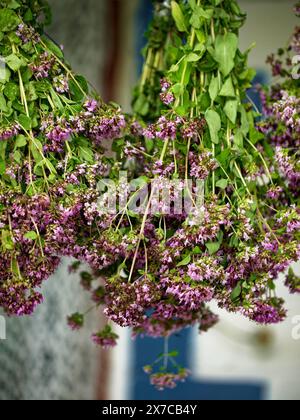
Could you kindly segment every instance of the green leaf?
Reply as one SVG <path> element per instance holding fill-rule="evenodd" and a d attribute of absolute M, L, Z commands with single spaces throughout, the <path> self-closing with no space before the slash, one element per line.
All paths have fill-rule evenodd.
<path fill-rule="evenodd" d="M 234 144 L 239 148 L 243 148 L 244 144 L 243 138 L 243 134 L 241 130 L 237 130 L 234 136 Z"/>
<path fill-rule="evenodd" d="M 205 32 L 204 32 L 201 30 L 195 30 L 197 39 L 200 44 L 205 44 L 206 40 L 207 40 L 207 36 L 206 36 Z"/>
<path fill-rule="evenodd" d="M 224 111 L 229 120 L 234 124 L 236 123 L 238 107 L 238 100 L 236 99 L 230 99 L 232 100 L 227 100 L 226 105 L 225 103 Z"/>
<path fill-rule="evenodd" d="M 245 136 L 249 133 L 250 125 L 247 117 L 247 113 L 243 105 L 240 105 L 239 110 L 239 111 L 241 115 L 241 130 L 244 136 Z"/>
<path fill-rule="evenodd" d="M 6 166 L 5 162 L 1 157 L 0 160 L 0 175 L 4 175 L 6 170 Z"/>
<path fill-rule="evenodd" d="M 174 358 L 178 357 L 179 353 L 177 350 L 175 350 L 168 353 L 169 358 L 170 357 Z"/>
<path fill-rule="evenodd" d="M 238 46 L 238 37 L 233 33 L 228 32 L 227 34 L 222 35 L 218 35 L 216 38 L 214 58 L 218 62 L 220 66 L 220 70 L 225 77 L 229 75 L 229 73 L 233 70 L 234 66 L 234 61 L 236 54 Z"/>
<path fill-rule="evenodd" d="M 142 188 L 146 187 L 149 183 L 149 178 L 146 176 L 140 176 L 140 177 L 135 179 L 131 181 L 130 186 L 131 186 L 137 190 L 141 188 Z"/>
<path fill-rule="evenodd" d="M 87 162 L 89 163 L 93 163 L 94 161 L 94 155 L 92 149 L 88 148 L 90 147 L 85 147 L 81 146 L 79 148 L 79 156 L 82 160 Z"/>
<path fill-rule="evenodd" d="M 184 15 L 180 6 L 176 1 L 171 1 L 171 4 L 172 16 L 176 24 L 177 28 L 180 32 L 186 32 L 188 31 L 187 28 Z"/>
<path fill-rule="evenodd" d="M 30 82 L 33 84 L 35 91 L 38 96 L 38 97 L 45 98 L 46 98 L 49 93 L 51 89 L 51 85 L 49 81 L 47 80 L 42 80 L 38 81 Z"/>
<path fill-rule="evenodd" d="M 203 254 L 202 253 L 202 251 L 200 247 L 198 246 L 197 246 L 193 249 L 192 253 L 195 255 Z"/>
<path fill-rule="evenodd" d="M 152 139 L 145 138 L 145 144 L 147 153 L 151 153 L 154 147 L 154 140 Z"/>
<path fill-rule="evenodd" d="M 39 98 L 38 97 L 37 93 L 35 89 L 35 84 L 34 82 L 30 82 L 27 86 L 26 89 L 26 93 L 27 101 L 30 102 L 34 101 Z"/>
<path fill-rule="evenodd" d="M 232 302 L 235 302 L 240 296 L 242 292 L 242 285 L 240 281 L 232 292 L 231 294 L 231 298 Z"/>
<path fill-rule="evenodd" d="M 42 39 L 44 43 L 47 47 L 49 51 L 59 58 L 62 59 L 64 58 L 64 56 L 63 52 L 59 46 L 57 45 L 51 40 L 46 36 L 42 36 Z"/>
<path fill-rule="evenodd" d="M 195 8 L 195 9 L 190 20 L 190 24 L 196 29 L 200 29 L 203 25 L 205 21 L 205 20 L 209 20 L 212 18 L 213 14 L 213 9 L 206 9 L 206 10 L 199 6 Z"/>
<path fill-rule="evenodd" d="M 223 166 L 225 166 L 228 161 L 228 159 L 231 153 L 231 150 L 228 148 L 226 149 L 220 153 L 221 154 L 216 157 L 218 158 L 216 158 L 219 163 Z"/>
<path fill-rule="evenodd" d="M 22 157 L 21 153 L 19 152 L 21 151 L 16 150 L 13 155 L 13 157 L 14 161 L 18 163 L 19 164 L 20 164 Z"/>
<path fill-rule="evenodd" d="M 20 3 L 16 0 L 9 0 L 8 6 L 6 6 L 10 9 L 16 9 L 20 8 Z"/>
<path fill-rule="evenodd" d="M 14 243 L 12 237 L 12 236 L 9 230 L 5 230 L 3 228 L 1 231 L 1 240 L 3 249 L 9 251 L 14 249 Z"/>
<path fill-rule="evenodd" d="M 144 94 L 140 94 L 142 95 L 139 95 L 133 106 L 134 112 L 142 116 L 146 116 L 148 114 L 149 110 L 149 103 L 147 98 Z"/>
<path fill-rule="evenodd" d="M 212 102 L 214 102 L 218 95 L 219 89 L 219 82 L 218 77 L 213 77 L 210 83 L 209 90 L 209 92 Z"/>
<path fill-rule="evenodd" d="M 0 9 L 0 32 L 9 32 L 15 29 L 21 22 L 19 18 L 16 13 L 12 10 L 4 8 L 5 9 L 1 8 L 3 9 Z"/>
<path fill-rule="evenodd" d="M 183 87 L 184 87 L 189 84 L 191 75 L 192 65 L 192 64 L 184 60 L 180 65 L 178 75 L 178 79 L 181 80 Z"/>
<path fill-rule="evenodd" d="M 12 82 L 10 82 L 6 84 L 3 93 L 4 91 L 4 95 L 10 100 L 13 101 L 15 100 L 19 93 L 19 89 L 18 85 Z"/>
<path fill-rule="evenodd" d="M 38 237 L 36 232 L 34 231 L 31 231 L 27 232 L 24 236 L 25 239 L 32 240 L 36 240 L 37 238 Z"/>
<path fill-rule="evenodd" d="M 0 57 L 0 83 L 4 84 L 10 80 L 10 77 L 11 73 L 9 69 L 5 64 L 5 60 L 4 59 Z"/>
<path fill-rule="evenodd" d="M 191 53 L 186 57 L 186 61 L 189 62 L 196 62 L 200 60 L 201 58 L 201 56 L 197 54 L 193 53 Z"/>
<path fill-rule="evenodd" d="M 218 144 L 219 142 L 219 132 L 221 129 L 221 119 L 219 115 L 216 111 L 212 110 L 208 110 L 205 114 L 205 118 L 209 128 L 212 143 Z"/>
<path fill-rule="evenodd" d="M 221 244 L 220 242 L 208 242 L 210 243 L 206 243 L 206 247 L 208 250 L 210 255 L 212 255 L 218 252 L 220 248 Z"/>
<path fill-rule="evenodd" d="M 225 190 L 227 188 L 228 184 L 228 179 L 222 179 L 220 180 L 216 183 L 216 185 L 217 187 L 223 190 Z"/>
<path fill-rule="evenodd" d="M 26 130 L 30 130 L 31 128 L 31 119 L 27 116 L 23 114 L 22 114 L 18 116 L 17 120 L 23 129 L 24 128 Z"/>
<path fill-rule="evenodd" d="M 255 127 L 251 126 L 249 132 L 250 140 L 254 145 L 259 141 L 264 139 L 265 138 L 264 134 L 258 131 Z"/>
<path fill-rule="evenodd" d="M 18 135 L 16 138 L 15 145 L 15 149 L 20 148 L 21 148 L 27 145 L 27 140 L 25 136 L 23 135 Z"/>
<path fill-rule="evenodd" d="M 6 65 L 7 64 L 13 71 L 17 71 L 24 65 L 24 61 L 20 59 L 17 55 L 13 54 L 10 55 L 5 58 Z"/>
<path fill-rule="evenodd" d="M 32 9 L 27 9 L 27 10 L 24 15 L 24 21 L 27 22 L 31 22 L 33 19 L 33 14 L 31 10 Z"/>
<path fill-rule="evenodd" d="M 74 81 L 72 78 L 69 82 L 69 86 L 71 94 L 72 94 L 72 99 L 77 102 L 77 101 L 80 102 L 86 96 L 84 95 L 88 93 L 89 87 L 88 89 L 88 84 L 86 80 L 83 76 L 76 76 Z"/>
<path fill-rule="evenodd" d="M 228 77 L 223 85 L 221 90 L 219 94 L 220 96 L 227 97 L 234 97 L 236 96 L 235 91 L 233 84 L 232 79 L 231 77 Z"/>
<path fill-rule="evenodd" d="M 177 264 L 177 267 L 188 266 L 186 265 L 190 264 L 191 260 L 191 255 L 188 255 L 188 256 L 184 258 L 181 262 Z"/>
<path fill-rule="evenodd" d="M 194 11 L 197 6 L 196 0 L 189 0 L 189 4 L 192 9 L 193 9 Z"/>
<path fill-rule="evenodd" d="M 7 106 L 6 101 L 4 97 L 3 93 L 0 93 L 0 111 L 6 112 L 7 110 Z"/>

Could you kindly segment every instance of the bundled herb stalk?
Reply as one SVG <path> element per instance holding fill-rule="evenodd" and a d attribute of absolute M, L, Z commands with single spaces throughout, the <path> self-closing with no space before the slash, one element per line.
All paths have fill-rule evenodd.
<path fill-rule="evenodd" d="M 49 16 L 49 9 L 44 1 L 0 1 L 0 53 L 2 57 L 0 84 L 0 216 L 1 238 L 0 271 L 0 304 L 8 314 L 31 314 L 37 304 L 41 302 L 42 296 L 38 290 L 43 280 L 48 278 L 56 269 L 63 255 L 74 256 L 97 266 L 95 259 L 102 257 L 95 254 L 95 246 L 87 242 L 92 231 L 91 222 L 93 218 L 92 199 L 96 191 L 97 180 L 107 173 L 109 161 L 103 157 L 102 139 L 113 139 L 120 136 L 125 124 L 125 118 L 118 110 L 103 104 L 99 98 L 90 98 L 88 84 L 82 76 L 75 75 L 66 63 L 61 49 L 44 34 L 43 26 Z"/>
<path fill-rule="evenodd" d="M 263 105 L 263 110 L 266 120 L 261 123 L 258 128 L 270 144 L 272 148 L 268 150 L 268 163 L 273 171 L 278 173 L 277 187 L 269 191 L 268 196 L 276 202 L 276 209 L 281 209 L 283 212 L 287 207 L 291 207 L 291 211 L 295 210 L 299 215 L 300 199 L 300 167 L 299 158 L 300 136 L 300 84 L 299 65 L 300 43 L 300 28 L 296 27 L 287 47 L 279 49 L 277 55 L 271 55 L 267 60 L 271 65 L 274 78 L 274 83 L 271 89 L 265 89 L 261 90 L 261 94 Z M 300 281 L 291 268 L 286 277 L 286 285 L 290 290 L 291 293 L 300 293 Z M 300 225 L 299 223 L 288 222 L 288 229 L 294 229 L 299 231 Z M 300 18 L 300 4 L 299 1 L 295 7 L 295 14 Z M 263 147 L 263 144 L 259 143 L 259 147 Z"/>
<path fill-rule="evenodd" d="M 133 258 L 124 260 L 121 270 L 109 279 L 107 316 L 119 324 L 134 326 L 134 334 L 166 337 L 184 327 L 198 324 L 200 331 L 207 331 L 218 319 L 205 305 L 213 299 L 217 300 L 220 307 L 232 312 L 238 312 L 260 324 L 272 324 L 284 321 L 286 314 L 283 301 L 276 293 L 276 283 L 279 274 L 284 272 L 300 256 L 299 237 L 300 216 L 299 209 L 299 189 L 286 180 L 286 173 L 294 177 L 289 167 L 284 170 L 272 141 L 256 124 L 258 114 L 246 93 L 256 72 L 247 66 L 248 53 L 240 52 L 238 33 L 246 18 L 235 1 L 191 0 L 167 3 L 163 12 L 160 4 L 152 28 L 149 44 L 145 51 L 146 61 L 140 87 L 135 91 L 134 110 L 143 121 L 139 136 L 124 149 L 123 139 L 119 146 L 119 157 L 125 155 L 141 167 L 140 181 L 152 185 L 150 197 L 139 220 L 124 209 L 124 222 L 116 222 L 116 232 L 122 229 L 138 238 Z M 145 367 L 157 388 L 172 387 L 188 373 L 183 370 L 168 371 L 168 355 L 172 365 L 172 354 L 166 354 L 159 374 L 154 371 L 156 364 Z M 299 134 L 294 121 L 298 121 L 298 111 L 293 113 L 293 122 L 288 128 L 280 123 L 280 130 L 290 130 L 295 151 L 288 153 L 295 165 L 297 160 Z M 163 195 L 167 180 L 172 205 L 157 200 L 156 189 Z M 187 211 L 178 212 L 178 194 L 182 198 L 189 198 L 191 206 Z M 298 282 L 290 271 L 288 283 Z M 153 91 L 158 96 L 153 104 Z M 163 19 L 167 20 L 165 26 L 161 25 Z"/>
<path fill-rule="evenodd" d="M 0 256 L 0 304 L 10 314 L 29 314 L 42 299 L 38 287 L 56 268 L 62 256 L 72 256 L 78 260 L 71 269 L 78 269 L 81 261 L 87 262 L 96 276 L 82 272 L 82 285 L 90 292 L 96 308 L 102 307 L 109 323 L 105 329 L 92 336 L 94 342 L 105 347 L 115 346 L 117 338 L 109 322 L 133 329 L 133 333 L 155 337 L 166 337 L 189 326 L 198 325 L 201 333 L 215 325 L 218 319 L 206 305 L 215 298 L 221 308 L 240 313 L 260 324 L 278 323 L 286 317 L 284 302 L 276 294 L 276 279 L 300 256 L 299 235 L 300 218 L 298 185 L 291 170 L 296 171 L 299 134 L 297 130 L 298 112 L 292 114 L 293 121 L 270 120 L 268 124 L 275 124 L 279 138 L 286 129 L 291 131 L 289 142 L 276 149 L 278 143 L 268 126 L 256 127 L 257 114 L 245 93 L 250 86 L 255 72 L 247 66 L 248 52 L 240 52 L 238 33 L 246 18 L 235 0 L 184 0 L 157 3 L 155 17 L 150 30 L 143 76 L 134 98 L 135 118 L 124 117 L 119 109 L 103 104 L 99 98 L 90 99 L 87 82 L 73 73 L 66 64 L 61 50 L 43 34 L 42 28 L 36 24 L 36 16 L 45 8 L 31 10 L 29 1 L 1 1 L 0 18 L 0 49 L 7 65 L 1 82 L 0 105 L 2 114 L 0 136 L 0 210 L 2 252 Z M 156 388 L 173 387 L 188 376 L 188 371 L 179 367 L 166 346 L 165 355 L 145 368 Z M 288 79 L 278 100 L 289 100 L 288 95 L 298 96 L 298 81 Z M 105 158 L 101 144 L 104 139 L 112 139 L 115 158 Z M 84 323 L 84 315 L 77 313 L 68 318 L 70 326 L 78 330 Z M 288 285 L 296 284 L 292 291 L 298 291 L 297 279 L 290 271 Z M 279 116 L 284 113 L 281 102 L 274 105 Z M 163 366 L 156 372 L 156 364 L 161 362 Z"/>

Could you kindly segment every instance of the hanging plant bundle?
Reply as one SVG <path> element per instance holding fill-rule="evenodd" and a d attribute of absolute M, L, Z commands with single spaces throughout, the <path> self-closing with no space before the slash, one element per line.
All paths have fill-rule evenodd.
<path fill-rule="evenodd" d="M 286 317 L 284 303 L 276 294 L 276 279 L 300 256 L 299 233 L 300 218 L 298 181 L 290 178 L 297 169 L 297 152 L 290 149 L 298 147 L 297 112 L 292 115 L 295 126 L 270 119 L 263 127 L 256 128 L 256 113 L 245 92 L 251 85 L 254 73 L 247 65 L 248 52 L 240 52 L 238 33 L 246 18 L 234 0 L 191 0 L 156 4 L 156 13 L 150 32 L 142 81 L 135 93 L 134 108 L 137 119 L 125 118 L 118 108 L 104 104 L 99 98 L 91 99 L 86 79 L 74 74 L 66 63 L 62 51 L 44 34 L 40 16 L 45 14 L 45 2 L 0 0 L 0 52 L 7 66 L 1 70 L 0 91 L 1 126 L 0 133 L 0 215 L 2 251 L 0 257 L 0 305 L 10 314 L 30 314 L 42 299 L 39 289 L 42 281 L 55 271 L 62 256 L 71 256 L 79 260 L 71 268 L 77 270 L 81 261 L 87 262 L 96 276 L 82 272 L 83 287 L 90 292 L 96 307 L 101 307 L 109 320 L 121 326 L 134 328 L 132 333 L 166 338 L 183 328 L 198 324 L 200 331 L 206 331 L 219 320 L 206 305 L 214 299 L 228 311 L 241 313 L 259 324 L 278 323 Z M 156 388 L 173 387 L 189 373 L 174 362 L 175 353 L 165 350 L 161 371 L 154 371 L 156 364 L 145 368 Z M 283 113 L 281 99 L 291 101 L 286 95 L 297 96 L 298 80 L 289 80 L 279 90 L 281 96 L 268 98 L 279 114 Z M 95 343 L 107 347 L 115 345 L 117 337 L 110 325 L 92 337 Z M 84 323 L 84 315 L 77 313 L 68 318 L 70 326 L 78 330 Z M 103 139 L 112 140 L 115 158 L 104 157 Z M 290 133 L 278 152 L 277 145 L 285 129 Z M 266 125 L 276 124 L 276 140 Z M 289 285 L 298 281 L 290 272 Z"/>
<path fill-rule="evenodd" d="M 282 210 L 290 206 L 292 211 L 299 212 L 300 202 L 300 162 L 299 158 L 300 138 L 300 88 L 299 61 L 298 57 L 300 53 L 300 28 L 296 27 L 288 45 L 288 47 L 279 49 L 277 56 L 271 55 L 268 60 L 272 67 L 272 73 L 275 78 L 275 82 L 271 88 L 262 90 L 261 94 L 263 105 L 263 109 L 266 120 L 260 124 L 258 128 L 273 149 L 269 150 L 269 159 L 268 163 L 274 172 L 278 173 L 279 178 L 277 181 L 278 186 L 269 192 L 269 196 L 276 202 L 276 209 L 282 208 Z M 296 276 L 291 267 L 286 277 L 286 285 L 290 290 L 291 293 L 300 293 L 300 278 Z M 300 223 L 288 224 L 289 229 L 294 229 L 299 231 Z M 300 18 L 300 4 L 299 1 L 295 7 L 295 14 Z M 259 147 L 264 147 L 260 142 Z"/>
<path fill-rule="evenodd" d="M 108 171 L 109 160 L 103 156 L 104 150 L 101 145 L 102 139 L 114 139 L 120 136 L 125 124 L 125 119 L 118 109 L 106 105 L 100 100 L 89 98 L 89 88 L 85 78 L 74 74 L 65 61 L 62 50 L 44 34 L 43 27 L 50 15 L 45 1 L 0 1 L 0 53 L 2 57 L 0 84 L 0 216 L 1 238 L 0 271 L 0 304 L 8 314 L 24 315 L 31 314 L 37 304 L 42 301 L 42 296 L 38 290 L 43 280 L 48 278 L 56 269 L 62 256 L 72 256 L 88 262 L 95 267 L 101 267 L 102 255 L 91 241 L 93 212 L 91 207 L 96 189 L 97 179 L 101 179 Z"/>
<path fill-rule="evenodd" d="M 128 255 L 108 271 L 101 272 L 106 279 L 104 303 L 106 316 L 119 325 L 133 327 L 133 334 L 167 337 L 185 327 L 198 324 L 200 331 L 206 331 L 218 321 L 206 304 L 215 299 L 221 308 L 238 313 L 260 324 L 277 324 L 286 318 L 285 302 L 276 295 L 276 283 L 279 274 L 284 272 L 300 255 L 299 232 L 300 219 L 298 190 L 285 180 L 274 144 L 256 125 L 258 114 L 246 94 L 256 73 L 247 66 L 248 52 L 240 52 L 238 33 L 246 18 L 235 1 L 191 0 L 156 5 L 157 13 L 150 32 L 149 44 L 145 52 L 146 60 L 140 86 L 135 90 L 134 109 L 140 120 L 140 127 L 136 124 L 135 141 L 118 140 L 114 145 L 114 149 L 136 175 L 135 191 L 124 206 L 119 206 L 119 217 L 114 217 L 105 235 L 111 235 L 115 253 L 127 245 L 123 242 L 129 237 L 135 238 Z M 144 370 L 151 375 L 151 382 L 160 389 L 175 386 L 176 381 L 186 378 L 187 372 L 174 364 L 173 353 L 167 354 Z M 177 211 L 180 199 L 189 201 L 190 207 Z M 137 197 L 137 192 L 150 185 L 150 193 Z M 131 211 L 132 201 L 138 206 L 141 214 Z M 292 126 L 293 137 L 297 143 L 299 134 Z M 163 365 L 157 374 L 155 367 L 161 360 Z M 174 369 L 169 371 L 169 360 Z"/>

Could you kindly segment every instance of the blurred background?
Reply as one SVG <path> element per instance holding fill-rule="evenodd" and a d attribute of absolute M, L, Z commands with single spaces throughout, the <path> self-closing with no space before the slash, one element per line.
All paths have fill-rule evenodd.
<path fill-rule="evenodd" d="M 147 376 L 142 372 L 142 366 L 152 361 L 162 351 L 163 345 L 162 340 L 139 339 L 132 342 L 129 331 L 117 329 L 121 337 L 119 346 L 111 352 L 102 351 L 95 348 L 88 338 L 91 330 L 100 328 L 102 321 L 99 315 L 91 316 L 90 323 L 82 333 L 72 333 L 66 325 L 66 315 L 90 306 L 82 293 L 78 276 L 67 272 L 71 261 L 65 260 L 57 274 L 44 285 L 45 302 L 31 319 L 7 319 L 7 340 L 0 342 L 0 400 L 11 399 L 51 399 L 136 399 L 248 399 L 252 400 L 269 399 L 300 399 L 300 342 L 292 332 L 295 327 L 293 323 L 300 314 L 300 302 L 298 296 L 289 296 L 284 287 L 280 286 L 280 294 L 286 298 L 289 314 L 288 319 L 281 325 L 269 328 L 263 328 L 250 323 L 239 317 L 213 308 L 222 315 L 220 324 L 207 334 L 199 337 L 196 331 L 190 330 L 172 338 L 171 346 L 179 348 L 181 364 L 192 369 L 194 373 L 190 380 L 173 391 L 159 393 L 150 387 Z M 53 10 L 53 23 L 48 33 L 59 43 L 64 45 L 66 57 L 76 72 L 84 74 L 101 94 L 105 100 L 112 100 L 121 104 L 126 111 L 130 111 L 131 92 L 138 78 L 141 65 L 141 49 L 145 43 L 144 34 L 152 12 L 151 0 L 50 0 Z M 295 0 L 239 0 L 240 5 L 248 14 L 248 21 L 241 34 L 241 50 L 247 49 L 254 41 L 257 45 L 251 55 L 250 64 L 258 71 L 257 82 L 270 82 L 269 68 L 265 64 L 267 55 L 286 43 L 297 21 L 292 11 Z M 300 275 L 300 266 L 295 268 Z"/>

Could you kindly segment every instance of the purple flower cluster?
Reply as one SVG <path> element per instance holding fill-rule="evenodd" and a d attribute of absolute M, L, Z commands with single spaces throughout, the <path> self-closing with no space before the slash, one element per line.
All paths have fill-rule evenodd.
<path fill-rule="evenodd" d="M 104 348 L 107 349 L 114 347 L 117 345 L 117 339 L 119 338 L 117 334 L 115 334 L 110 326 L 106 326 L 103 330 L 99 332 L 92 335 L 92 340 L 95 344 Z"/>
<path fill-rule="evenodd" d="M 95 117 L 91 118 L 88 122 L 88 137 L 94 140 L 95 144 L 98 145 L 104 140 L 113 140 L 121 137 L 122 133 L 126 126 L 125 116 L 121 115 L 115 115 L 111 117 L 100 117 L 96 115 Z"/>
<path fill-rule="evenodd" d="M 199 311 L 203 304 L 211 301 L 213 297 L 213 290 L 207 287 L 193 286 L 183 282 L 178 282 L 174 283 L 170 283 L 165 293 L 175 299 L 178 303 L 179 307 L 184 309 L 186 311 L 190 309 L 192 311 Z"/>
<path fill-rule="evenodd" d="M 68 77 L 64 75 L 62 75 L 55 77 L 53 80 L 53 85 L 55 89 L 58 93 L 65 93 L 69 92 L 69 84 Z"/>
<path fill-rule="evenodd" d="M 72 128 L 69 122 L 64 118 L 56 118 L 52 115 L 49 115 L 48 118 L 43 121 L 41 125 L 41 132 L 44 133 L 47 140 L 46 144 L 44 146 L 44 152 L 63 152 L 65 142 L 70 139 L 71 135 L 73 132 Z"/>
<path fill-rule="evenodd" d="M 145 320 L 146 316 L 146 311 L 152 307 L 153 303 L 159 301 L 160 297 L 160 288 L 146 278 L 132 284 L 126 283 L 108 284 L 106 288 L 106 304 L 107 306 L 104 311 L 105 315 L 120 326 L 137 326 Z"/>
<path fill-rule="evenodd" d="M 193 139 L 196 141 L 203 132 L 205 125 L 204 120 L 198 118 L 189 120 L 178 116 L 174 119 L 171 119 L 165 116 L 161 116 L 155 124 L 151 124 L 143 130 L 143 134 L 146 138 L 151 139 L 171 140 L 175 140 L 176 137 L 187 139 Z"/>
<path fill-rule="evenodd" d="M 35 29 L 30 26 L 28 26 L 23 23 L 19 25 L 17 31 L 16 30 L 16 35 L 20 38 L 24 45 L 30 42 L 31 42 L 35 44 L 39 43 L 41 39 L 40 38 L 39 34 L 35 31 Z"/>
<path fill-rule="evenodd" d="M 283 65 L 282 61 L 277 58 L 275 58 L 277 57 L 273 54 L 269 56 L 266 63 L 270 65 L 272 69 L 272 73 L 274 77 L 281 76 L 283 71 Z"/>
<path fill-rule="evenodd" d="M 166 389 L 172 389 L 176 388 L 178 382 L 185 382 L 185 381 L 188 377 L 190 375 L 190 371 L 186 369 L 182 369 L 177 373 L 160 373 L 152 374 L 150 377 L 150 381 L 152 385 L 156 387 L 159 391 L 162 391 Z"/>
<path fill-rule="evenodd" d="M 286 276 L 285 283 L 286 287 L 288 287 L 290 291 L 290 293 L 295 294 L 296 294 L 300 293 L 300 277 L 295 274 L 292 268 L 290 268 L 288 273 Z"/>
<path fill-rule="evenodd" d="M 211 152 L 207 151 L 204 151 L 199 154 L 193 153 L 195 152 L 190 152 L 189 156 L 190 166 L 190 176 L 198 179 L 205 180 L 209 176 L 211 172 L 215 171 L 219 165 L 217 161 L 213 157 Z"/>
<path fill-rule="evenodd" d="M 290 189 L 294 189 L 299 188 L 300 178 L 300 172 L 299 161 L 295 161 L 294 157 L 289 156 L 288 150 L 278 147 L 276 149 L 276 162 L 279 168 L 281 174 L 286 180 L 289 184 Z"/>
<path fill-rule="evenodd" d="M 282 322 L 286 317 L 286 312 L 283 308 L 283 301 L 279 299 L 274 299 L 265 302 L 261 301 L 256 302 L 251 310 L 246 311 L 246 315 L 252 320 L 260 324 L 266 325 L 271 324 L 276 324 Z"/>
<path fill-rule="evenodd" d="M 272 186 L 267 192 L 266 197 L 272 200 L 278 200 L 284 191 L 282 187 L 278 186 Z"/>
<path fill-rule="evenodd" d="M 53 68 L 56 62 L 55 57 L 51 55 L 47 52 L 43 52 L 37 59 L 34 63 L 30 65 L 30 68 L 33 73 L 37 79 L 44 79 L 49 77 L 50 72 Z"/>
<path fill-rule="evenodd" d="M 20 128 L 18 124 L 13 124 L 15 125 L 4 127 L 0 127 L 0 141 L 4 141 L 9 139 L 13 137 L 18 135 L 19 133 Z"/>
<path fill-rule="evenodd" d="M 160 83 L 161 85 L 161 89 L 162 91 L 160 95 L 160 98 L 163 103 L 168 106 L 172 105 L 175 99 L 174 95 L 173 94 L 170 90 L 171 86 L 171 84 L 168 80 L 164 79 L 162 79 Z"/>
<path fill-rule="evenodd" d="M 277 102 L 273 105 L 273 111 L 275 114 L 276 118 L 280 120 L 285 123 L 287 127 L 291 127 L 293 129 L 300 128 L 300 116 L 299 118 L 300 110 L 300 99 L 294 96 L 290 96 L 287 92 L 283 91 L 281 93 L 281 100 Z"/>
<path fill-rule="evenodd" d="M 31 315 L 35 310 L 37 306 L 43 302 L 43 297 L 39 292 L 32 290 L 28 291 L 26 287 L 19 285 L 20 279 L 16 278 L 11 280 L 11 284 L 4 287 L 4 289 L 0 288 L 0 306 L 4 308 L 8 314 L 12 314 L 18 316 Z M 1 265 L 1 259 L 0 262 Z"/>
<path fill-rule="evenodd" d="M 79 313 L 76 313 L 68 317 L 67 322 L 68 322 L 68 326 L 74 331 L 80 330 L 84 325 L 84 317 L 83 315 Z"/>
<path fill-rule="evenodd" d="M 296 54 L 300 54 L 300 27 L 297 27 L 295 30 L 291 43 L 291 47 Z"/>
<path fill-rule="evenodd" d="M 202 311 L 201 317 L 199 323 L 199 330 L 202 334 L 202 332 L 206 332 L 216 325 L 219 321 L 219 317 L 210 310 L 208 308 L 204 308 Z"/>

